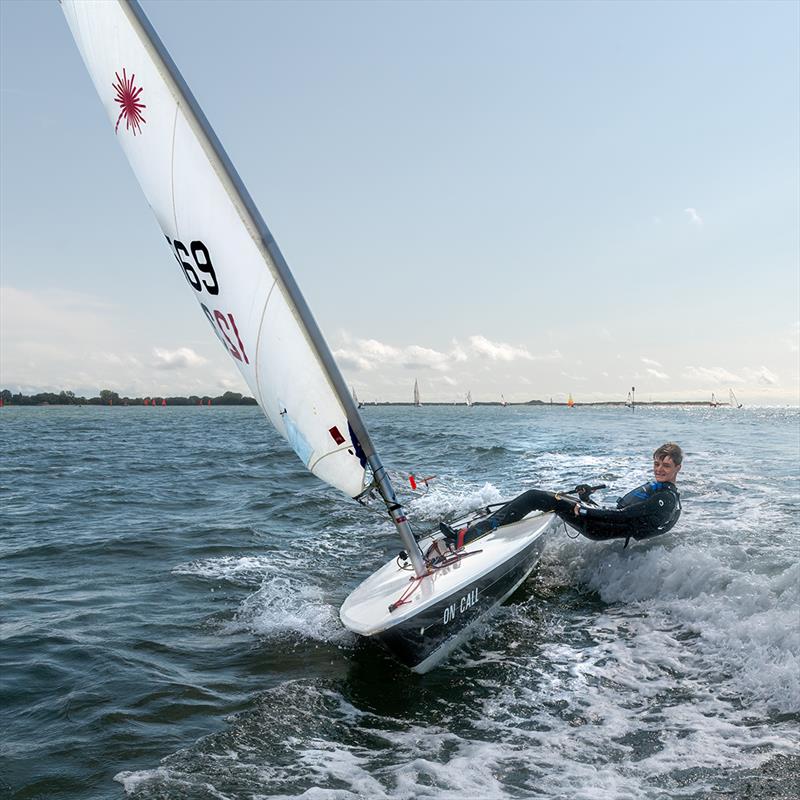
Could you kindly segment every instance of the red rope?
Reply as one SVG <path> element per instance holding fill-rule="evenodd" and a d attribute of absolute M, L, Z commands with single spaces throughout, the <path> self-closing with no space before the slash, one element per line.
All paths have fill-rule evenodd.
<path fill-rule="evenodd" d="M 399 599 L 394 603 L 389 606 L 390 613 L 402 605 L 409 603 L 411 594 L 417 589 L 421 582 L 427 575 L 425 576 L 417 576 L 410 579 L 410 583 Z"/>

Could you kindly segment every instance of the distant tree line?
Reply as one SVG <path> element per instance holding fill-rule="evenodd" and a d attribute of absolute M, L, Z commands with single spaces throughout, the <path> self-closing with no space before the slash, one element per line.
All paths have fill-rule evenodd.
<path fill-rule="evenodd" d="M 116 392 L 106 389 L 101 390 L 98 396 L 88 398 L 75 395 L 73 391 L 65 390 L 58 392 L 44 392 L 28 396 L 21 393 L 14 393 L 4 388 L 0 393 L 4 405 L 127 405 L 131 406 L 160 405 L 166 400 L 166 405 L 186 406 L 199 405 L 208 405 L 210 399 L 212 405 L 256 405 L 255 399 L 245 396 L 240 393 L 228 391 L 218 397 L 209 395 L 132 397 L 121 396 Z"/>

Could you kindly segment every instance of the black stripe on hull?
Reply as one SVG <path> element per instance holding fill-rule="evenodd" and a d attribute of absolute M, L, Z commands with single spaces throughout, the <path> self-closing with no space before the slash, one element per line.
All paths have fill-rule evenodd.
<path fill-rule="evenodd" d="M 470 626 L 490 611 L 508 595 L 516 585 L 523 581 L 538 562 L 545 544 L 547 534 L 543 533 L 531 542 L 525 549 L 469 584 L 403 622 L 374 636 L 403 664 L 413 669 L 440 650 L 449 651 L 448 645 Z"/>

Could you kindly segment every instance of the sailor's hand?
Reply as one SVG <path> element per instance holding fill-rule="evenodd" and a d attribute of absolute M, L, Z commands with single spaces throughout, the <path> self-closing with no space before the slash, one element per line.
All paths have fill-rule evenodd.
<path fill-rule="evenodd" d="M 574 506 L 573 512 L 575 516 L 579 516 L 580 510 L 580 504 L 576 503 Z"/>

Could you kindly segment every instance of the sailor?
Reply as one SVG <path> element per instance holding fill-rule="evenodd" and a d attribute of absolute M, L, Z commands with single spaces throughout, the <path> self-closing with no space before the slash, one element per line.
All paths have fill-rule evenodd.
<path fill-rule="evenodd" d="M 553 511 L 566 523 L 589 539 L 601 541 L 618 538 L 642 540 L 667 532 L 676 524 L 681 512 L 680 497 L 675 484 L 682 464 L 683 454 L 679 445 L 671 442 L 660 446 L 653 454 L 654 479 L 634 489 L 619 499 L 615 509 L 597 507 L 590 498 L 592 488 L 585 484 L 576 487 L 577 498 L 536 489 L 528 490 L 487 517 L 466 528 L 456 531 L 441 522 L 440 527 L 448 541 L 459 547 L 501 526 L 518 521 L 534 510 Z"/>

